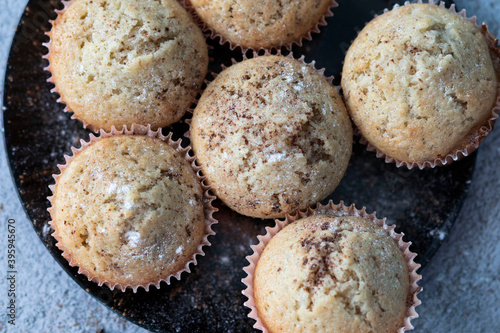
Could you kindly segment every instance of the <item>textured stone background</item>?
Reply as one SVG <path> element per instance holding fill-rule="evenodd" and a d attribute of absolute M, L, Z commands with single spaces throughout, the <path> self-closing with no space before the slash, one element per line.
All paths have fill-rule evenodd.
<path fill-rule="evenodd" d="M 424 272 L 422 304 L 418 309 L 421 318 L 414 321 L 417 332 L 500 332 L 500 201 L 500 170 L 497 166 L 500 159 L 500 130 L 497 130 L 486 139 L 480 150 L 472 188 L 458 220 L 447 240 Z M 116 315 L 84 292 L 62 270 L 39 241 L 22 209 L 12 183 L 6 162 L 2 135 L 0 139 L 0 212 L 1 229 L 0 234 L 0 271 L 4 272 L 6 265 L 6 223 L 9 218 L 16 219 L 18 279 L 17 283 L 18 299 L 18 311 L 15 329 L 6 323 L 5 311 L 7 299 L 5 273 L 0 274 L 0 332 L 96 332 L 99 328 L 109 332 L 147 332 Z M 0 78 L 4 75 L 4 68 L 14 30 L 27 0 L 0 0 Z M 500 35 L 500 0 L 455 0 L 459 9 L 467 8 L 469 14 L 476 14 L 480 21 L 487 21 L 495 35 Z"/>

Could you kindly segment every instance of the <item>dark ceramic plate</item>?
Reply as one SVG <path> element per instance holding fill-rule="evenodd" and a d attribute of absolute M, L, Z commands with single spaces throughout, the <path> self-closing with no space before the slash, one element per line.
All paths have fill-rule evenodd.
<path fill-rule="evenodd" d="M 63 105 L 56 103 L 57 96 L 49 92 L 53 85 L 46 82 L 49 74 L 42 69 L 48 64 L 41 58 L 47 51 L 41 44 L 48 39 L 43 33 L 50 29 L 49 19 L 55 19 L 54 9 L 63 7 L 59 0 L 30 0 L 16 32 L 7 65 L 3 101 L 3 115 L 6 147 L 11 170 L 22 203 L 39 237 L 53 256 L 76 282 L 89 293 L 118 313 L 137 324 L 154 331 L 177 332 L 252 332 L 253 320 L 247 318 L 248 310 L 242 305 L 246 298 L 240 293 L 244 287 L 240 280 L 245 276 L 242 269 L 247 263 L 244 257 L 251 253 L 250 245 L 257 243 L 257 238 L 272 221 L 253 220 L 239 215 L 220 205 L 220 212 L 214 216 L 221 222 L 214 228 L 218 235 L 210 238 L 212 243 L 191 274 L 183 274 L 181 282 L 176 280 L 169 286 L 163 283 L 160 290 L 130 292 L 111 291 L 106 287 L 99 287 L 77 273 L 77 268 L 71 268 L 56 247 L 48 225 L 49 215 L 46 210 L 49 204 L 46 198 L 50 193 L 48 185 L 53 183 L 52 174 L 58 172 L 56 165 L 64 162 L 63 154 L 70 154 L 70 147 L 78 144 L 79 138 L 88 139 L 90 133 L 63 111 Z M 388 223 L 396 223 L 398 231 L 406 233 L 406 240 L 413 241 L 412 250 L 418 253 L 417 261 L 424 266 L 432 257 L 443 241 L 456 219 L 468 190 L 475 160 L 475 154 L 449 166 L 426 171 L 398 169 L 392 164 L 386 164 L 356 142 L 350 165 L 340 185 L 329 198 L 337 202 L 344 200 L 347 204 L 356 203 L 358 207 L 366 206 L 369 211 L 377 210 L 379 217 L 388 216 Z M 317 68 L 326 67 L 326 75 L 335 75 L 337 84 L 344 54 L 357 31 L 378 12 L 394 3 L 380 0 L 343 0 L 334 11 L 335 17 L 328 19 L 328 26 L 321 29 L 321 34 L 312 35 L 314 40 L 294 49 L 295 56 L 305 55 L 306 61 L 316 60 Z M 215 46 L 212 52 L 214 70 L 232 57 L 241 58 L 241 54 L 229 51 L 226 47 Z M 185 125 L 177 125 L 173 130 L 179 138 L 185 130 Z"/>

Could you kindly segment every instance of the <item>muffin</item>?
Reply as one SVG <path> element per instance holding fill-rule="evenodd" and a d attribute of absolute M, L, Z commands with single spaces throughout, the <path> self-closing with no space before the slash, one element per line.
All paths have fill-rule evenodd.
<path fill-rule="evenodd" d="M 407 314 L 414 312 L 414 307 L 419 301 L 413 296 L 419 290 L 414 288 L 418 277 L 414 271 L 417 267 L 412 260 L 413 256 L 406 253 L 405 247 L 397 244 L 401 237 L 394 237 L 369 217 L 351 215 L 337 212 L 325 214 L 319 213 L 294 220 L 283 228 L 266 241 L 266 235 L 261 241 L 265 247 L 261 254 L 257 254 L 256 265 L 250 285 L 253 289 L 253 293 L 250 297 L 263 332 L 376 332 L 393 333 L 404 327 L 411 328 Z"/>
<path fill-rule="evenodd" d="M 281 217 L 297 209 L 305 208 L 329 195 L 339 183 L 347 167 L 352 148 L 352 130 L 350 121 L 341 98 L 330 83 L 312 67 L 294 59 L 280 56 L 263 56 L 243 61 L 222 71 L 203 93 L 193 113 L 190 135 L 192 145 L 206 179 L 218 197 L 230 208 L 244 215 L 261 218 Z"/>
<path fill-rule="evenodd" d="M 304 36 L 310 38 L 310 32 L 319 32 L 318 25 L 327 25 L 323 18 L 332 15 L 329 8 L 337 4 L 331 0 L 301 0 L 295 1 L 267 0 L 263 1 L 243 0 L 190 0 L 190 4 L 198 16 L 212 33 L 221 36 L 223 41 L 228 41 L 234 46 L 240 45 L 244 49 L 251 48 L 256 49 L 289 46 L 293 43 L 299 43 Z"/>
<path fill-rule="evenodd" d="M 48 69 L 52 75 L 51 81 L 56 85 L 55 91 L 60 94 L 62 102 L 67 104 L 67 110 L 73 112 L 75 117 L 94 130 L 100 129 L 111 130 L 112 125 L 118 128 L 134 124 L 149 125 L 154 129 L 167 126 L 180 120 L 196 97 L 207 73 L 208 61 L 207 46 L 203 35 L 184 8 L 176 0 L 146 1 L 118 0 L 74 0 L 56 19 L 50 32 L 49 52 L 46 57 L 50 63 Z"/>
<path fill-rule="evenodd" d="M 410 166 L 427 164 L 434 167 L 436 160 L 446 161 L 446 156 L 465 149 L 465 155 L 477 147 L 481 136 L 485 135 L 481 127 L 491 122 L 493 108 L 497 99 L 498 78 L 492 58 L 498 57 L 489 47 L 486 38 L 478 27 L 465 18 L 443 7 L 429 4 L 413 4 L 397 8 L 374 19 L 361 31 L 347 52 L 342 75 L 342 86 L 347 108 L 355 124 L 364 138 L 379 151 L 387 156 Z"/>
<path fill-rule="evenodd" d="M 143 287 L 148 290 L 150 284 L 159 287 L 159 281 L 169 281 L 172 275 L 179 278 L 182 271 L 189 271 L 188 264 L 193 261 L 196 254 L 202 254 L 201 246 L 206 244 L 205 220 L 212 217 L 205 217 L 202 185 L 190 164 L 183 155 L 167 143 L 157 138 L 141 135 L 116 135 L 91 142 L 71 158 L 58 176 L 53 191 L 51 214 L 57 245 L 72 266 L 79 265 L 79 271 L 100 285 L 107 284 L 112 290 L 116 285 L 119 289 Z"/>

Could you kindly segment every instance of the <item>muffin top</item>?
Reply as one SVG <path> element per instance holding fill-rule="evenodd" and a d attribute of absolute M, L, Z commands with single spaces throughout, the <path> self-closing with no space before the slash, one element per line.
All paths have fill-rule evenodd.
<path fill-rule="evenodd" d="M 97 276 L 101 282 L 109 281 L 112 287 L 116 282 L 123 287 L 156 283 L 181 270 L 192 257 L 203 237 L 205 225 L 202 188 L 191 166 L 177 151 L 162 140 L 143 136 L 122 135 L 102 139 L 79 151 L 63 170 L 56 183 L 53 200 L 52 221 L 59 243 L 81 269 L 89 272 L 91 276 Z"/>
<path fill-rule="evenodd" d="M 313 68 L 296 60 L 279 56 L 263 56 L 241 62 L 224 70 L 209 85 L 202 95 L 193 115 L 190 133 L 193 149 L 208 181 L 219 198 L 231 208 L 244 215 L 262 218 L 280 217 L 295 210 L 304 208 L 324 198 L 334 190 L 343 176 L 350 158 L 352 146 L 352 128 L 343 102 L 331 84 Z"/>
<path fill-rule="evenodd" d="M 392 333 L 403 327 L 409 291 L 409 277 L 408 268 L 403 254 L 394 240 L 386 232 L 371 221 L 356 216 L 344 216 L 314 215 L 294 222 L 277 233 L 266 246 L 257 263 L 253 283 L 255 303 L 259 315 L 269 332 L 377 332 Z"/>
<path fill-rule="evenodd" d="M 255 49 L 285 46 L 298 41 L 314 29 L 326 13 L 332 2 L 331 0 L 265 0 L 261 1 L 247 0 L 189 0 L 198 15 L 213 32 L 221 35 L 224 39 L 242 47 Z"/>
<path fill-rule="evenodd" d="M 477 27 L 466 19 L 444 8 L 428 4 L 414 4 L 397 8 L 374 19 L 359 34 L 347 53 L 342 74 L 342 84 L 347 108 L 354 122 L 366 140 L 387 155 L 402 161 L 421 163 L 443 157 L 467 145 L 479 128 L 487 122 L 497 95 L 497 77 L 486 39 Z"/>
<path fill-rule="evenodd" d="M 55 21 L 49 34 L 51 38 L 48 57 L 53 81 L 62 99 L 77 118 L 91 125 L 91 129 L 102 128 L 109 131 L 112 125 L 121 129 L 123 125 L 139 124 L 144 125 L 151 124 L 153 129 L 166 126 L 179 120 L 194 100 L 207 73 L 208 59 L 207 45 L 201 32 L 184 8 L 176 0 L 146 1 L 120 0 L 75 0 Z"/>

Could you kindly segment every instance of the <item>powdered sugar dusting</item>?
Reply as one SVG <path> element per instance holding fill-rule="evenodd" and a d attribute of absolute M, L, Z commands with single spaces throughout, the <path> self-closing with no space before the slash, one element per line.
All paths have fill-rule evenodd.
<path fill-rule="evenodd" d="M 287 154 L 285 153 L 267 153 L 264 155 L 268 158 L 268 162 L 272 163 L 273 162 L 281 161 L 285 159 L 286 159 Z"/>
<path fill-rule="evenodd" d="M 441 239 L 439 240 L 444 240 L 446 236 L 446 232 L 438 229 L 433 229 L 429 234 L 434 237 L 437 238 Z"/>
<path fill-rule="evenodd" d="M 125 237 L 129 246 L 132 247 L 137 247 L 139 244 L 141 240 L 141 237 L 139 232 L 133 231 L 129 231 L 125 233 Z"/>

